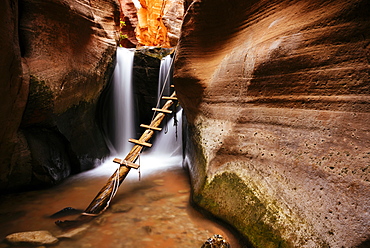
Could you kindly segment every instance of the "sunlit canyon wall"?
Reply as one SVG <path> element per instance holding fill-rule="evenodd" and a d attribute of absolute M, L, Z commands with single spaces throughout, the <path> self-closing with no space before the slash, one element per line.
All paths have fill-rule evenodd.
<path fill-rule="evenodd" d="M 167 48 L 176 46 L 180 35 L 182 22 L 184 13 L 184 0 L 119 0 L 121 8 L 121 20 L 125 23 L 122 27 L 122 34 L 127 37 L 121 40 L 120 41 L 120 45 L 124 47 L 153 46 L 157 46 Z"/>
<path fill-rule="evenodd" d="M 300 0 L 296 1 L 196 0 L 190 6 L 184 19 L 175 65 L 175 87 L 188 121 L 185 164 L 190 168 L 194 202 L 237 228 L 256 247 L 368 247 L 370 232 L 370 97 L 369 86 L 370 36 L 369 1 Z"/>

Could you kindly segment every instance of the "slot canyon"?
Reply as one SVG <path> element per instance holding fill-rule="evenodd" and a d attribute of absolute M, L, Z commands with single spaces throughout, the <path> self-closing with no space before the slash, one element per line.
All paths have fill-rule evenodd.
<path fill-rule="evenodd" d="M 70 178 L 102 166 L 112 154 L 111 142 L 106 138 L 111 129 L 106 119 L 112 118 L 107 101 L 120 49 L 135 49 L 133 64 L 134 115 L 135 135 L 141 134 L 140 124 L 151 122 L 152 108 L 157 102 L 157 85 L 160 64 L 165 56 L 172 56 L 173 85 L 182 113 L 178 119 L 181 126 L 181 167 L 187 172 L 189 183 L 189 203 L 231 229 L 243 241 L 238 247 L 275 248 L 287 247 L 326 248 L 370 248 L 370 2 L 366 0 L 166 0 L 19 0 L 3 0 L 0 5 L 0 126 L 0 189 L 2 202 L 26 191 L 40 192 L 57 187 Z M 183 240 L 176 243 L 141 246 L 136 247 L 191 247 Z M 92 247 L 135 247 L 136 245 L 101 245 Z M 0 217 L 10 215 L 0 207 Z M 12 247 L 4 241 L 0 247 Z M 153 232 L 146 224 L 146 233 Z"/>

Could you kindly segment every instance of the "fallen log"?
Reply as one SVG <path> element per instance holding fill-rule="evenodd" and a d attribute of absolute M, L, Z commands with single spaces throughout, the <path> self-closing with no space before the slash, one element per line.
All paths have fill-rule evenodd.
<path fill-rule="evenodd" d="M 131 150 L 127 155 L 123 161 L 127 161 L 127 163 L 120 163 L 120 166 L 108 180 L 106 184 L 102 188 L 90 204 L 80 216 L 75 220 L 56 221 L 55 223 L 59 226 L 63 228 L 67 228 L 74 227 L 87 222 L 93 219 L 93 217 L 99 216 L 101 214 L 108 208 L 110 203 L 118 189 L 118 188 L 124 180 L 128 174 L 138 158 L 143 148 L 151 138 L 155 132 L 153 130 L 159 126 L 165 117 L 166 114 L 163 112 L 159 112 L 151 122 L 148 129 L 144 131 L 140 138 L 137 141 Z M 163 105 L 162 110 L 167 110 L 174 104 L 174 100 L 169 100 Z M 170 97 L 175 100 L 176 97 L 176 92 L 174 92 Z M 113 162 L 118 162 L 115 158 Z"/>

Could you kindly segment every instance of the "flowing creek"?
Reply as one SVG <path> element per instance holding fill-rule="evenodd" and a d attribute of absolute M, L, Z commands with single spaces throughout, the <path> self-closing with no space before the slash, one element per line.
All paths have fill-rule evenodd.
<path fill-rule="evenodd" d="M 122 70 L 123 65 L 132 63 L 132 52 L 119 48 L 118 54 L 127 54 L 131 62 L 121 58 L 117 54 L 117 66 L 114 74 L 115 80 L 113 87 L 118 99 L 114 102 L 115 108 L 115 130 L 114 137 L 120 137 L 110 143 L 113 156 L 106 159 L 104 163 L 95 169 L 72 176 L 59 185 L 47 189 L 9 194 L 0 196 L 0 237 L 2 241 L 7 235 L 17 232 L 47 230 L 55 236 L 59 238 L 59 242 L 52 247 L 81 248 L 118 248 L 133 247 L 142 248 L 169 247 L 200 248 L 204 242 L 215 234 L 220 234 L 230 243 L 232 248 L 237 248 L 241 247 L 236 239 L 228 229 L 205 217 L 195 210 L 189 203 L 190 191 L 189 177 L 182 166 L 181 126 L 175 127 L 173 117 L 169 120 L 165 131 L 161 131 L 155 139 L 152 148 L 143 152 L 136 163 L 140 165 L 140 170 L 132 170 L 122 184 L 107 210 L 90 222 L 82 226 L 80 232 L 68 238 L 59 236 L 66 232 L 53 223 L 57 220 L 72 220 L 78 217 L 78 214 L 55 218 L 49 216 L 67 207 L 84 210 L 119 166 L 111 161 L 117 156 L 123 158 L 133 145 L 126 142 L 133 134 L 133 127 L 124 121 L 133 119 L 131 114 L 121 109 L 132 102 L 129 95 L 121 97 L 130 86 L 121 86 L 120 81 L 131 81 L 131 75 L 122 80 L 123 74 L 131 74 Z M 177 115 L 178 123 L 181 123 L 182 110 L 178 110 Z M 166 57 L 164 65 L 169 71 L 171 65 Z M 1 242 L 0 248 L 9 246 L 5 242 Z"/>
<path fill-rule="evenodd" d="M 189 205 L 189 192 L 190 188 L 187 174 L 178 164 L 148 174 L 143 167 L 141 171 L 141 181 L 138 180 L 138 172 L 131 171 L 128 178 L 123 182 L 121 186 L 107 211 L 89 223 L 85 230 L 71 239 L 61 239 L 54 247 L 86 248 L 91 247 L 116 248 L 135 247 L 142 248 L 169 247 L 200 248 L 205 241 L 214 234 L 220 234 L 231 243 L 231 247 L 235 248 L 240 247 L 231 233 L 224 227 L 204 217 Z M 2 240 L 6 235 L 16 232 L 43 230 L 48 230 L 56 237 L 63 231 L 53 223 L 59 218 L 53 219 L 48 216 L 66 207 L 71 207 L 83 210 L 95 196 L 107 179 L 118 166 L 108 162 L 103 165 L 90 171 L 82 173 L 68 179 L 60 185 L 47 189 L 1 196 L 0 211 L 0 235 Z M 77 215 L 64 217 L 58 219 L 75 219 Z M 156 167 L 155 162 L 149 166 Z M 1 247 L 8 247 L 3 243 Z"/>

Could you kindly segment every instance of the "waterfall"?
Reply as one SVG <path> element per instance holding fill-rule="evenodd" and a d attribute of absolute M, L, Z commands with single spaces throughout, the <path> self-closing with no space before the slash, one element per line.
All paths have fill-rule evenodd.
<path fill-rule="evenodd" d="M 155 144 L 151 150 L 151 154 L 158 154 L 158 155 L 171 157 L 174 155 L 179 154 L 180 147 L 178 142 L 181 142 L 181 129 L 179 129 L 181 122 L 181 118 L 182 110 L 179 110 L 176 114 L 177 126 L 175 126 L 175 118 L 171 118 L 165 125 L 162 131 L 158 135 L 156 139 L 154 144 Z M 161 60 L 159 76 L 158 87 L 158 100 L 163 96 L 169 96 L 171 93 L 170 86 L 172 82 L 172 58 L 170 54 Z M 161 106 L 167 101 L 163 100 Z M 181 108 L 176 108 L 177 110 Z"/>
<path fill-rule="evenodd" d="M 156 133 L 156 137 L 153 144 L 153 147 L 147 150 L 142 157 L 142 168 L 145 168 L 145 172 L 152 172 L 175 166 L 181 166 L 182 162 L 182 131 L 181 127 L 182 121 L 182 111 L 181 107 L 176 107 L 177 113 L 174 113 L 170 116 L 168 121 L 163 124 L 162 131 Z M 172 57 L 169 55 L 161 60 L 158 87 L 158 100 L 163 96 L 170 96 L 170 87 L 172 79 Z M 162 101 L 159 107 L 162 107 L 165 101 Z M 176 114 L 176 119 L 172 116 Z M 175 119 L 177 123 L 175 124 Z"/>
<path fill-rule="evenodd" d="M 162 92 L 162 95 L 169 96 L 170 94 L 170 86 L 172 82 L 172 74 L 171 69 L 172 59 L 171 55 L 168 55 L 161 60 L 159 75 L 158 86 L 158 92 L 157 96 L 159 100 Z"/>
<path fill-rule="evenodd" d="M 117 61 L 113 76 L 113 107 L 114 129 L 112 143 L 114 150 L 111 152 L 124 158 L 130 150 L 132 146 L 128 141 L 129 138 L 133 138 L 135 136 L 133 104 L 132 75 L 133 67 L 134 49 L 130 49 L 118 47 L 117 50 Z"/>
<path fill-rule="evenodd" d="M 150 151 L 150 155 L 158 156 L 165 160 L 182 159 L 182 130 L 181 126 L 182 116 L 182 108 L 176 113 L 177 127 L 174 122 L 175 118 L 172 118 L 168 121 L 167 126 L 163 128 L 163 129 L 158 135 Z"/>
<path fill-rule="evenodd" d="M 135 131 L 133 91 L 132 80 L 134 49 L 117 48 L 117 61 L 114 73 L 109 96 L 111 103 L 108 118 L 111 124 L 107 126 L 107 131 L 109 138 L 107 142 L 111 150 L 111 157 L 101 166 L 98 173 L 110 174 L 119 165 L 111 163 L 114 157 L 124 158 L 133 146 L 128 140 L 130 138 L 136 138 Z M 141 176 L 149 175 L 154 172 L 175 166 L 181 166 L 182 162 L 182 135 L 181 124 L 182 110 L 178 106 L 176 115 L 177 125 L 175 126 L 174 114 L 169 115 L 162 123 L 162 131 L 156 131 L 152 148 L 145 148 L 136 163 L 140 164 Z M 158 96 L 159 106 L 152 106 L 161 108 L 166 101 L 160 101 L 161 93 L 165 96 L 169 96 L 171 91 L 170 86 L 172 78 L 171 66 L 172 60 L 171 56 L 166 56 L 161 62 L 158 85 Z M 137 180 L 138 176 L 134 169 L 128 176 L 127 179 Z M 162 88 L 166 80 L 168 81 L 165 86 L 162 93 Z"/>

